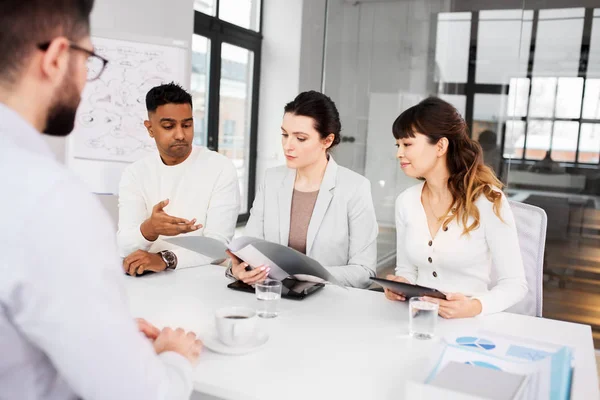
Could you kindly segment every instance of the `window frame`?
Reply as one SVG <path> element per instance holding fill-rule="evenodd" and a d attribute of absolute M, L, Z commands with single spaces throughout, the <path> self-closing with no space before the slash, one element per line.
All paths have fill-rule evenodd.
<path fill-rule="evenodd" d="M 529 79 L 528 111 L 526 116 L 513 116 L 503 115 L 501 131 L 501 154 L 503 163 L 507 160 L 518 163 L 529 164 L 540 160 L 527 158 L 527 138 L 530 121 L 552 121 L 552 123 L 564 121 L 575 122 L 579 123 L 576 149 L 575 150 L 575 162 L 560 162 L 561 165 L 583 168 L 590 167 L 599 168 L 600 161 L 593 163 L 579 161 L 579 157 L 581 141 L 581 128 L 583 123 L 600 124 L 600 119 L 591 119 L 583 117 L 584 100 L 587 82 L 587 74 L 592 28 L 594 17 L 594 8 L 585 8 L 578 72 L 577 77 L 583 79 L 583 88 L 579 118 L 543 117 L 529 117 L 529 106 L 531 102 L 532 78 L 534 78 L 533 71 L 539 14 L 540 10 L 533 10 L 533 19 L 527 71 L 527 75 L 522 77 Z M 476 72 L 479 23 L 479 11 L 473 11 L 471 17 L 471 31 L 469 49 L 469 63 L 466 83 L 445 82 L 435 82 L 440 94 L 462 95 L 466 96 L 466 108 L 464 118 L 468 125 L 471 135 L 474 122 L 474 111 L 475 95 L 480 94 L 509 95 L 509 83 L 503 84 L 479 84 L 475 82 Z M 506 124 L 512 121 L 521 121 L 525 122 L 523 150 L 520 158 L 508 158 L 504 156 L 505 150 L 505 144 Z M 549 152 L 553 150 L 552 145 L 554 133 L 554 127 L 551 132 Z M 434 20 L 437 26 L 437 16 Z"/>
<path fill-rule="evenodd" d="M 253 52 L 251 92 L 250 130 L 249 135 L 247 205 L 245 213 L 238 215 L 237 224 L 243 224 L 249 219 L 250 211 L 255 195 L 256 178 L 258 110 L 259 104 L 260 72 L 262 42 L 263 0 L 260 0 L 260 18 L 258 31 L 243 28 L 229 22 L 221 20 L 217 17 L 205 14 L 194 10 L 194 34 L 210 39 L 210 53 L 209 70 L 207 78 L 208 102 L 205 115 L 206 121 L 206 145 L 210 150 L 219 151 L 219 131 L 221 70 L 222 64 L 221 51 L 223 42 Z M 216 10 L 215 15 L 219 15 L 219 0 L 216 0 Z"/>

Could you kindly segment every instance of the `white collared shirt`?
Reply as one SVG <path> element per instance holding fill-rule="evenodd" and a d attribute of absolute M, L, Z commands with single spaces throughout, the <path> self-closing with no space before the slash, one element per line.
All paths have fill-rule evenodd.
<path fill-rule="evenodd" d="M 127 302 L 122 289 L 123 274 L 109 217 L 98 202 L 72 174 L 56 161 L 40 134 L 14 111 L 0 103 L 0 168 L 2 224 L 0 237 L 0 398 L 26 400 L 51 399 L 180 399 L 189 398 L 192 388 L 190 363 L 178 353 L 166 352 L 157 357 L 150 342 L 142 336 L 127 309 Z"/>
<path fill-rule="evenodd" d="M 500 211 L 501 219 L 494 213 L 493 204 L 482 195 L 475 202 L 480 214 L 480 226 L 467 234 L 463 234 L 463 225 L 454 218 L 445 231 L 441 226 L 435 237 L 431 237 L 424 208 L 421 201 L 421 195 L 424 183 L 406 189 L 396 200 L 397 253 L 396 275 L 403 276 L 412 283 L 446 292 L 456 292 L 478 298 L 482 305 L 482 315 L 503 311 L 520 301 L 527 294 L 527 285 L 514 218 L 508 201 L 503 193 Z M 489 287 L 492 281 L 492 265 L 494 267 L 498 282 L 494 287 Z M 469 224 L 474 222 L 471 216 Z"/>
<path fill-rule="evenodd" d="M 166 242 L 162 236 L 153 242 L 149 241 L 141 234 L 140 225 L 151 216 L 154 205 L 169 198 L 169 204 L 163 209 L 169 215 L 190 220 L 195 219 L 197 224 L 202 224 L 201 228 L 185 235 L 211 237 L 227 244 L 234 235 L 240 204 L 240 192 L 236 169 L 231 160 L 220 154 L 203 147 L 194 147 L 187 159 L 178 165 L 168 166 L 163 163 L 158 153 L 152 154 L 134 163 L 126 168 L 121 179 L 119 191 L 119 223 L 118 240 L 120 255 L 124 257 L 139 249 L 155 253 L 164 250 L 172 250 L 178 258 L 177 269 L 209 264 L 212 259 Z"/>

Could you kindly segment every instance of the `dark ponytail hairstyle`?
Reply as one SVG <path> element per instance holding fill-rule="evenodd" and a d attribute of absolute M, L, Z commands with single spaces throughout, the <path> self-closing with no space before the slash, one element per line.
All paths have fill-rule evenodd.
<path fill-rule="evenodd" d="M 334 102 L 330 98 L 324 94 L 316 91 L 307 91 L 298 94 L 294 100 L 286 104 L 284 109 L 284 113 L 289 113 L 300 116 L 304 116 L 312 118 L 314 122 L 314 129 L 319 132 L 321 139 L 326 139 L 330 134 L 334 134 L 334 138 L 332 143 L 328 150 L 332 148 L 341 141 L 341 124 L 339 114 Z"/>
<path fill-rule="evenodd" d="M 494 212 L 501 220 L 500 211 L 502 195 L 497 189 L 501 189 L 503 185 L 498 179 L 491 168 L 485 165 L 483 161 L 483 153 L 480 145 L 469 137 L 467 124 L 455 107 L 443 100 L 436 97 L 429 97 L 412 107 L 406 110 L 394 121 L 392 129 L 394 137 L 398 140 L 409 137 L 414 138 L 417 133 L 425 135 L 430 144 L 435 144 L 444 137 L 448 140 L 448 146 L 446 159 L 449 172 L 448 187 L 453 197 L 453 205 L 447 210 L 444 228 L 455 218 L 464 225 L 464 233 L 467 234 L 479 226 L 480 214 L 475 204 L 476 200 L 483 194 L 493 205 Z M 467 226 L 469 217 L 473 217 L 473 222 Z M 450 213 L 450 208 L 456 208 L 456 213 Z"/>

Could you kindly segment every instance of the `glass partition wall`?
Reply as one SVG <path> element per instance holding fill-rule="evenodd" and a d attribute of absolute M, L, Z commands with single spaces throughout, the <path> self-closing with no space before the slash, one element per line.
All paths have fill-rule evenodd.
<path fill-rule="evenodd" d="M 397 194 L 417 182 L 405 176 L 397 164 L 391 126 L 398 113 L 429 95 L 436 95 L 454 104 L 468 123 L 472 137 L 482 144 L 485 160 L 506 184 L 505 192 L 511 200 L 532 204 L 544 209 L 548 216 L 544 271 L 544 316 L 593 325 L 595 340 L 600 338 L 600 6 L 594 1 L 506 1 L 488 2 L 433 0 L 366 0 L 362 1 L 328 0 L 324 49 L 323 90 L 336 101 L 342 118 L 343 140 L 333 154 L 337 162 L 362 174 L 371 180 L 373 197 L 380 226 L 378 274 L 393 270 L 396 248 L 394 222 L 394 204 Z M 483 3 L 492 8 L 481 9 Z"/>

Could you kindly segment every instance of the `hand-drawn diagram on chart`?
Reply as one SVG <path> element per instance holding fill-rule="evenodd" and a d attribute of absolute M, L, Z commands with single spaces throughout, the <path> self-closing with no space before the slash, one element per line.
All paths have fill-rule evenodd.
<path fill-rule="evenodd" d="M 145 102 L 146 93 L 154 86 L 173 81 L 184 85 L 186 51 L 182 48 L 102 38 L 92 38 L 97 53 L 110 61 L 99 79 L 88 83 L 83 93 L 80 107 L 77 116 L 75 131 L 71 136 L 72 157 L 79 158 L 115 161 L 132 162 L 155 150 L 155 142 L 149 137 L 143 122 L 147 117 Z"/>

